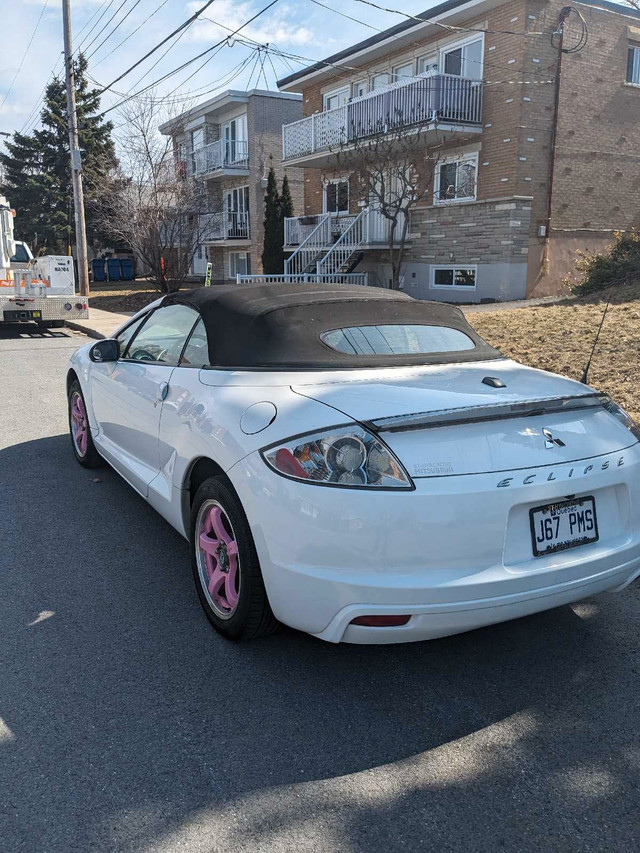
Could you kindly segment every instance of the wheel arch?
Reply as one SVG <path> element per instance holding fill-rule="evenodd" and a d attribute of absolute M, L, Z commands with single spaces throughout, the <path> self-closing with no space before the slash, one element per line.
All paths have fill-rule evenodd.
<path fill-rule="evenodd" d="M 80 385 L 80 380 L 78 375 L 74 368 L 69 368 L 66 378 L 66 389 L 68 394 L 71 384 L 76 380 Z"/>
<path fill-rule="evenodd" d="M 187 470 L 183 481 L 182 490 L 183 499 L 182 504 L 182 511 L 183 521 L 185 532 L 190 529 L 191 511 L 193 500 L 198 489 L 203 482 L 210 477 L 219 476 L 224 477 L 227 483 L 233 488 L 232 484 L 223 468 L 212 458 L 204 456 L 200 456 L 193 460 L 190 464 Z"/>

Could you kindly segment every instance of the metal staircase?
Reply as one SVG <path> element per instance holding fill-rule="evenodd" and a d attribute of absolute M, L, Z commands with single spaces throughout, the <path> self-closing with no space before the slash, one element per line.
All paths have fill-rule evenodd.
<path fill-rule="evenodd" d="M 366 207 L 358 214 L 335 242 L 332 242 L 331 223 L 331 214 L 323 214 L 316 226 L 288 259 L 285 260 L 285 276 L 294 276 L 305 275 L 321 277 L 325 280 L 331 277 L 351 274 L 364 257 L 364 253 L 358 250 L 370 240 L 369 228 L 370 208 Z"/>

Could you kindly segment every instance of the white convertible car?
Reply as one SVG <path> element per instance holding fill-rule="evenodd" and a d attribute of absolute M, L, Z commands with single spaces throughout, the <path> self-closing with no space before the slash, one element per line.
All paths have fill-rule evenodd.
<path fill-rule="evenodd" d="M 83 346 L 71 358 L 67 381 L 72 448 L 79 463 L 90 468 L 106 460 L 191 543 L 193 575 L 203 608 L 215 628 L 230 639 L 249 639 L 272 631 L 279 621 L 331 642 L 386 643 L 441 637 L 562 605 L 608 590 L 621 589 L 640 575 L 640 428 L 609 398 L 578 382 L 519 365 L 484 343 L 455 306 L 417 301 L 399 293 L 362 287 L 270 285 L 208 288 L 167 296 L 135 316 L 109 339 Z"/>

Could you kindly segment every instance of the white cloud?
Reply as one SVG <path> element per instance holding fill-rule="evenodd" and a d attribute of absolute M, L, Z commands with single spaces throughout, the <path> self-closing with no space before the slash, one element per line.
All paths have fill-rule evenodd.
<path fill-rule="evenodd" d="M 288 5 L 278 5 L 248 26 L 243 28 L 239 34 L 264 44 L 274 42 L 278 45 L 302 46 L 312 44 L 315 39 L 314 33 L 297 21 L 294 9 Z M 230 35 L 230 31 L 235 31 L 259 11 L 259 7 L 249 0 L 238 2 L 231 0 L 218 0 L 191 29 L 187 40 L 202 42 L 215 42 Z M 199 2 L 189 2 L 188 8 L 192 15 L 203 4 Z"/>

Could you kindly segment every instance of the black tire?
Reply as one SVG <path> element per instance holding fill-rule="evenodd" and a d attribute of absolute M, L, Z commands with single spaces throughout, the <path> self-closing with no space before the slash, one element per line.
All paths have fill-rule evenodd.
<path fill-rule="evenodd" d="M 63 328 L 65 324 L 63 320 L 49 320 L 47 321 L 36 321 L 38 326 L 41 328 Z"/>
<path fill-rule="evenodd" d="M 214 476 L 204 481 L 198 489 L 192 503 L 190 533 L 191 565 L 198 595 L 207 617 L 215 629 L 227 639 L 238 641 L 255 639 L 272 633 L 279 627 L 269 604 L 255 546 L 249 525 L 241 503 L 228 481 L 222 476 Z M 239 579 L 238 601 L 233 613 L 225 618 L 221 618 L 208 600 L 201 580 L 198 558 L 199 549 L 196 544 L 197 530 L 201 508 L 212 501 L 219 505 L 228 518 L 238 547 L 238 569 Z"/>
<path fill-rule="evenodd" d="M 92 439 L 90 427 L 87 418 L 87 444 L 85 452 L 81 453 L 77 446 L 74 438 L 73 429 L 72 407 L 74 399 L 77 394 L 80 398 L 86 413 L 86 405 L 79 381 L 75 380 L 70 383 L 68 394 L 68 413 L 70 437 L 73 454 L 80 465 L 89 469 L 101 467 L 104 463 L 104 461 L 96 449 Z"/>

